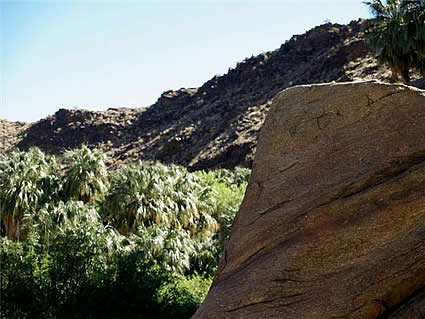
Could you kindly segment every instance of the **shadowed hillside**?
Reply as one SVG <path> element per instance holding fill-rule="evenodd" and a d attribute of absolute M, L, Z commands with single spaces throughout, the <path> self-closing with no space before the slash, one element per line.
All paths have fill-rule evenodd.
<path fill-rule="evenodd" d="M 53 115 L 32 124 L 21 138 L 15 137 L 21 129 L 6 130 L 11 142 L 0 145 L 3 151 L 15 146 L 25 150 L 32 146 L 37 146 L 50 153 L 60 153 L 65 149 L 74 148 L 84 143 L 92 147 L 99 147 L 108 153 L 113 159 L 112 165 L 116 165 L 137 159 L 156 159 L 163 162 L 183 164 L 193 170 L 203 168 L 220 167 L 251 166 L 259 132 L 272 99 L 277 92 L 294 85 L 335 81 L 340 82 L 346 81 L 375 79 L 386 80 L 390 77 L 389 71 L 379 67 L 374 59 L 368 55 L 364 45 L 361 30 L 362 21 L 358 20 L 347 25 L 327 24 L 316 27 L 302 35 L 294 36 L 277 50 L 246 59 L 222 76 L 215 76 L 199 88 L 185 89 L 164 92 L 155 104 L 146 109 L 111 109 L 101 112 L 78 110 L 60 110 Z"/>

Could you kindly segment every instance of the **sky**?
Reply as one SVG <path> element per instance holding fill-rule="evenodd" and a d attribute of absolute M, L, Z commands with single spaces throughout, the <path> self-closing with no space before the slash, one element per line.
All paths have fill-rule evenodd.
<path fill-rule="evenodd" d="M 140 0 L 74 0 L 14 1 L 0 0 L 0 118 L 12 121 L 33 122 L 52 114 L 60 108 L 75 109 L 104 110 L 110 107 L 145 107 L 153 104 L 164 91 L 175 90 L 185 87 L 198 87 L 214 76 L 226 73 L 230 67 L 250 56 L 277 49 L 294 34 L 301 34 L 318 25 L 328 22 L 344 24 L 356 19 L 369 16 L 368 7 L 359 0 Z"/>

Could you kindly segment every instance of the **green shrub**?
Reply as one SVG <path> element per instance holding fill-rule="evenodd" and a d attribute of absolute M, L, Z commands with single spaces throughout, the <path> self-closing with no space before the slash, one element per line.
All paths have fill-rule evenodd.
<path fill-rule="evenodd" d="M 167 318 L 186 319 L 191 317 L 205 298 L 211 283 L 211 278 L 204 278 L 200 276 L 193 276 L 189 278 L 181 276 L 176 277 L 170 278 L 168 282 L 161 286 L 157 293 L 158 301 L 160 305 L 160 312 L 161 318 Z"/>
<path fill-rule="evenodd" d="M 214 208 L 213 216 L 218 222 L 219 228 L 214 237 L 212 243 L 211 241 L 203 243 L 203 247 L 195 257 L 198 264 L 199 271 L 211 274 L 215 272 L 220 257 L 226 243 L 229 238 L 231 232 L 232 224 L 243 198 L 248 182 L 250 174 L 250 170 L 243 168 L 237 168 L 233 171 L 225 169 L 214 170 L 207 172 L 201 171 L 195 173 L 200 177 L 202 182 L 213 190 L 213 201 L 209 204 Z"/>
<path fill-rule="evenodd" d="M 50 306 L 48 301 L 50 283 L 48 274 L 51 261 L 49 255 L 41 251 L 37 236 L 30 235 L 25 243 L 11 241 L 5 238 L 1 238 L 0 255 L 0 276 L 1 280 L 0 301 L 0 318 L 40 318 L 42 314 L 45 314 Z M 51 318 L 51 316 L 46 315 L 45 318 Z"/>

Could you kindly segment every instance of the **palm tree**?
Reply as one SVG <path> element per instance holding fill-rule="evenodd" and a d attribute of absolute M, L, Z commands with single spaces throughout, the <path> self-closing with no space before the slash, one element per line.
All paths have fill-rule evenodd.
<path fill-rule="evenodd" d="M 210 190 L 199 183 L 199 178 L 194 174 L 189 173 L 185 168 L 173 165 L 169 166 L 150 162 L 140 162 L 129 165 L 117 174 L 113 179 L 109 194 L 107 195 L 103 204 L 103 214 L 113 225 L 123 233 L 134 232 L 140 227 L 149 227 L 153 225 L 161 225 L 171 229 L 184 229 L 190 232 L 192 236 L 210 236 L 217 228 L 217 222 L 211 215 L 212 209 L 205 200 L 209 195 Z"/>
<path fill-rule="evenodd" d="M 90 205 L 86 205 L 81 201 L 75 201 L 71 200 L 66 202 L 60 201 L 46 203 L 34 214 L 25 214 L 24 219 L 25 225 L 25 229 L 29 232 L 37 233 L 44 248 L 48 250 L 58 237 L 65 236 L 70 233 L 75 234 L 82 232 L 88 232 L 92 234 L 92 237 L 104 237 L 108 252 L 120 250 L 125 247 L 121 244 L 125 238 L 114 229 L 108 226 L 104 226 L 100 217 L 98 210 L 94 207 Z"/>
<path fill-rule="evenodd" d="M 202 244 L 212 239 L 218 228 L 217 220 L 212 216 L 214 208 L 211 188 L 202 184 L 200 179 L 196 174 L 190 173 L 183 167 L 172 165 L 168 166 L 151 162 L 138 162 L 127 166 L 117 173 L 112 180 L 110 189 L 102 206 L 102 215 L 123 234 L 128 235 L 129 240 L 134 243 L 136 249 L 142 249 L 147 259 L 154 262 L 164 270 L 181 272 L 190 269 L 191 261 L 201 248 Z"/>
<path fill-rule="evenodd" d="M 63 160 L 66 168 L 65 168 L 63 184 L 63 192 L 65 199 L 81 200 L 85 203 L 93 202 L 91 201 L 102 198 L 108 187 L 108 174 L 105 162 L 105 155 L 98 150 L 91 150 L 86 146 L 83 145 L 81 148 L 65 152 Z"/>
<path fill-rule="evenodd" d="M 37 148 L 33 148 L 26 152 L 13 152 L 0 159 L 0 212 L 5 231 L 8 238 L 18 240 L 22 239 L 21 227 L 24 214 L 34 214 L 40 206 L 54 198 L 60 188 L 59 178 L 55 174 L 58 170 L 59 166 L 55 158 L 51 156 L 47 156 Z"/>
<path fill-rule="evenodd" d="M 422 63 L 419 67 L 423 75 L 425 71 L 424 59 L 425 61 L 425 0 L 409 0 L 408 3 L 409 20 L 414 22 L 416 31 L 414 35 L 415 40 L 416 48 L 421 59 Z"/>
<path fill-rule="evenodd" d="M 369 47 L 377 56 L 380 62 L 389 65 L 392 71 L 394 80 L 398 76 L 402 77 L 403 81 L 407 83 L 410 79 L 409 72 L 411 68 L 417 68 L 422 74 L 425 70 L 425 58 L 424 54 L 425 42 L 424 16 L 425 4 L 424 0 L 387 0 L 385 3 L 379 0 L 363 2 L 369 6 L 374 18 L 368 21 L 365 26 L 365 33 L 366 43 Z"/>
<path fill-rule="evenodd" d="M 197 253 L 197 247 L 198 242 L 196 239 L 192 238 L 189 232 L 183 229 L 170 229 L 162 225 L 154 225 L 156 226 L 144 227 L 140 227 L 137 232 L 129 237 L 133 245 L 133 250 L 142 249 L 144 253 L 145 262 L 153 262 L 165 271 L 183 273 L 190 269 L 190 263 L 191 261 Z"/>

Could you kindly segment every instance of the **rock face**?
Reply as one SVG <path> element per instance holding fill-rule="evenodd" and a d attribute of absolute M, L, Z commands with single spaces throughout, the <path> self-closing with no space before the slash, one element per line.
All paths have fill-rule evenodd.
<path fill-rule="evenodd" d="M 324 318 L 423 318 L 425 311 L 425 92 L 406 86 L 389 85 L 373 82 L 300 86 L 285 90 L 275 97 L 261 133 L 248 189 L 232 230 L 232 234 L 217 274 L 207 298 L 193 318 L 200 318 L 283 318 L 287 319 Z"/>
<path fill-rule="evenodd" d="M 16 145 L 20 140 L 23 133 L 29 126 L 29 124 L 18 122 L 8 122 L 10 121 L 0 119 L 0 153 L 8 150 L 16 146 Z"/>
<path fill-rule="evenodd" d="M 60 109 L 52 116 L 50 116 L 34 124 L 25 131 L 24 138 L 17 143 L 17 147 L 22 150 L 26 150 L 33 146 L 39 147 L 42 151 L 55 154 L 60 153 L 68 149 L 77 148 L 84 144 L 101 149 L 112 158 L 123 152 L 129 141 L 133 141 L 136 138 L 130 133 L 128 129 L 142 112 L 142 109 L 116 108 L 111 108 L 106 111 L 98 111 L 74 110 Z"/>

